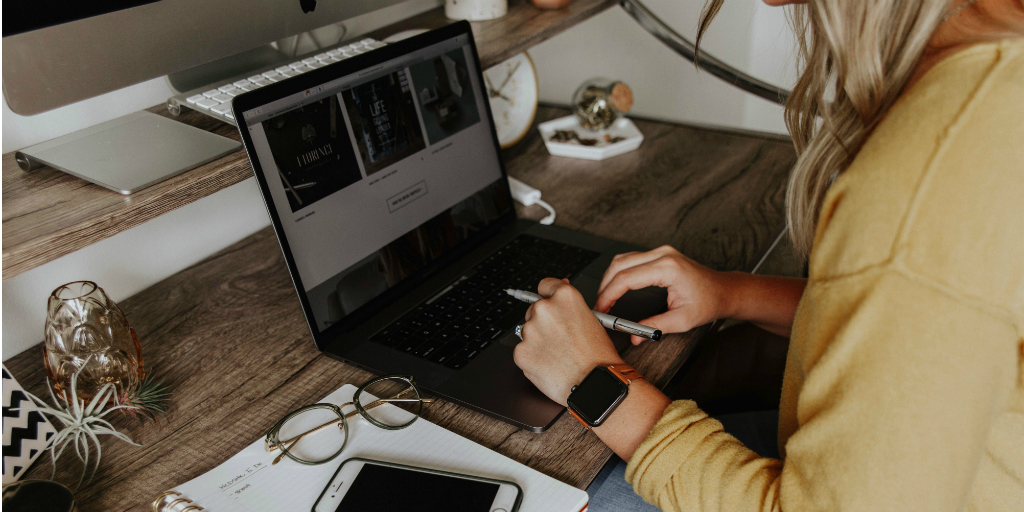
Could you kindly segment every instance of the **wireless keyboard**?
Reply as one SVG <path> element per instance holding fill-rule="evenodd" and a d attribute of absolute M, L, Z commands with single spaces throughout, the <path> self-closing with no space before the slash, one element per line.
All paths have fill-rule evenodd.
<path fill-rule="evenodd" d="M 169 98 L 167 105 L 170 112 L 179 116 L 181 107 L 186 107 L 200 112 L 227 123 L 237 126 L 231 112 L 231 101 L 234 96 L 337 62 L 387 45 L 374 39 L 368 38 L 355 43 L 343 45 L 327 51 L 298 60 L 290 64 L 255 72 L 250 76 L 239 75 L 230 79 L 180 94 Z"/>

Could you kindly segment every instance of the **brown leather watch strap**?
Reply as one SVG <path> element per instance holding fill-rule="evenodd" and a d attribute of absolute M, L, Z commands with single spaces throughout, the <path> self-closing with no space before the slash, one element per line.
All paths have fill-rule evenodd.
<path fill-rule="evenodd" d="M 627 365 L 609 365 L 605 368 L 609 369 L 614 376 L 627 385 L 628 385 L 634 380 L 644 379 L 642 375 L 632 367 Z"/>

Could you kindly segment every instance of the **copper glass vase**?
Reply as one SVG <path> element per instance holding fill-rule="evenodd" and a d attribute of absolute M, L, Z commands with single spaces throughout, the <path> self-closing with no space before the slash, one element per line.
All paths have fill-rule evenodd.
<path fill-rule="evenodd" d="M 45 326 L 44 363 L 57 395 L 70 399 L 71 377 L 81 369 L 77 382 L 77 398 L 87 402 L 107 383 L 114 383 L 121 398 L 145 376 L 140 342 L 120 308 L 94 282 L 80 281 L 63 285 L 54 290 L 48 300 L 47 320 Z"/>

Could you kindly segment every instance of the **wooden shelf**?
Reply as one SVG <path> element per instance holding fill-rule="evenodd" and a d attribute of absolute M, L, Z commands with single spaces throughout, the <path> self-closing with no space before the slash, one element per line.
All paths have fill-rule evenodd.
<path fill-rule="evenodd" d="M 124 196 L 48 167 L 25 173 L 17 166 L 12 153 L 5 154 L 2 161 L 3 211 L 2 222 L 3 280 L 9 278 L 121 232 L 249 178 L 253 173 L 243 150 L 239 151 L 128 196 Z M 484 68 L 498 63 L 535 45 L 614 5 L 615 0 L 576 0 L 565 9 L 554 11 L 537 10 L 527 0 L 510 0 L 509 14 L 497 20 L 473 23 L 473 30 Z M 435 28 L 452 22 L 444 17 L 443 7 L 413 17 L 370 35 L 379 38 L 409 28 Z M 237 140 L 239 136 L 236 128 L 186 109 L 182 115 L 173 119 Z M 165 107 L 158 105 L 147 110 L 169 117 Z"/>

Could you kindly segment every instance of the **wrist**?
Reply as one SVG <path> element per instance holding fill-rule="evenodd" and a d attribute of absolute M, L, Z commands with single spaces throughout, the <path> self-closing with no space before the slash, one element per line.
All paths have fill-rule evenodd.
<path fill-rule="evenodd" d="M 716 280 L 718 303 L 718 312 L 716 319 L 727 318 L 738 318 L 742 316 L 743 302 L 743 288 L 746 281 L 751 275 L 746 273 L 737 271 L 729 271 L 727 272 L 716 272 Z"/>

